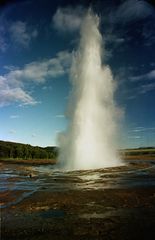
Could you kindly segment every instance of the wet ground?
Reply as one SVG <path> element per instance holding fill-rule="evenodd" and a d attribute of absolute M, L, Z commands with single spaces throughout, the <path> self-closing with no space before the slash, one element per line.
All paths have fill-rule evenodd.
<path fill-rule="evenodd" d="M 78 239 L 102 239 L 106 240 L 115 239 L 121 240 L 138 239 L 155 239 L 155 160 L 139 161 L 130 161 L 124 166 L 113 168 L 83 171 L 63 172 L 58 171 L 52 166 L 34 166 L 30 167 L 22 165 L 1 164 L 0 184 L 1 196 L 1 227 L 2 239 L 9 240 L 19 239 L 26 240 L 26 239 L 33 240 Z"/>

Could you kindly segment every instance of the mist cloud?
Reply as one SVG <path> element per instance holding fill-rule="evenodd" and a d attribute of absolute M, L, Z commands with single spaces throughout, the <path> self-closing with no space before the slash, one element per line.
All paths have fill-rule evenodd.
<path fill-rule="evenodd" d="M 17 22 L 13 22 L 10 27 L 9 30 L 11 34 L 11 36 L 14 42 L 20 44 L 25 47 L 28 47 L 30 43 L 30 41 L 37 37 L 38 33 L 37 29 L 29 29 L 27 23 L 22 21 L 15 21 Z"/>
<path fill-rule="evenodd" d="M 54 16 L 53 17 L 53 24 L 56 29 L 63 32 L 69 31 L 67 32 L 73 32 L 80 29 L 81 23 L 84 16 L 85 10 L 81 7 L 80 6 L 73 8 L 74 7 L 58 8 Z"/>

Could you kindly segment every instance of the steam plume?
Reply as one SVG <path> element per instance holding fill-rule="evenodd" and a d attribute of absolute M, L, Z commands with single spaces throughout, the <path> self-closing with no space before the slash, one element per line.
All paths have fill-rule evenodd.
<path fill-rule="evenodd" d="M 68 128 L 65 133 L 62 133 L 60 137 L 60 153 L 59 160 L 62 167 L 67 170 L 82 169 L 90 169 L 114 166 L 119 165 L 120 161 L 116 153 L 116 144 L 117 112 L 113 97 L 115 88 L 115 84 L 109 67 L 102 65 L 101 59 L 104 59 L 104 49 L 102 49 L 102 37 L 98 29 L 99 23 L 99 18 L 90 10 L 89 10 L 83 21 L 81 28 L 81 37 L 79 47 L 74 56 L 70 74 L 71 76 L 72 89 L 69 106 L 70 107 Z"/>

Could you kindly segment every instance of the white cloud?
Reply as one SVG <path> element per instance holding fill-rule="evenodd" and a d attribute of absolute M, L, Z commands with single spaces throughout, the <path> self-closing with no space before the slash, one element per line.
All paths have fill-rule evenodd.
<path fill-rule="evenodd" d="M 155 90 L 155 83 L 148 83 L 146 84 L 145 84 L 141 86 L 140 85 L 139 94 L 144 94 L 151 91 Z"/>
<path fill-rule="evenodd" d="M 35 39 L 38 35 L 38 31 L 36 27 L 31 25 L 27 22 L 25 22 L 20 20 L 14 21 L 10 21 L 6 13 L 7 12 L 5 12 L 0 15 L 0 51 L 3 53 L 10 48 L 21 45 L 22 46 L 27 48 L 33 39 Z"/>
<path fill-rule="evenodd" d="M 59 134 L 63 131 L 60 130 L 55 130 L 55 134 Z"/>
<path fill-rule="evenodd" d="M 72 32 L 78 30 L 80 27 L 82 20 L 84 16 L 85 10 L 81 7 L 79 6 L 75 8 L 71 7 L 62 8 L 58 8 L 54 16 L 53 17 L 53 21 L 54 27 L 58 30 L 65 32 L 66 31 Z"/>
<path fill-rule="evenodd" d="M 5 40 L 1 35 L 0 38 L 0 50 L 4 53 L 6 50 L 8 46 Z"/>
<path fill-rule="evenodd" d="M 128 131 L 130 133 L 138 133 L 151 131 L 155 131 L 155 127 L 136 127 Z"/>
<path fill-rule="evenodd" d="M 147 78 L 150 79 L 155 79 L 155 70 L 153 70 L 148 73 L 147 74 Z"/>
<path fill-rule="evenodd" d="M 42 90 L 47 91 L 47 90 L 51 91 L 52 90 L 52 86 L 46 86 L 46 85 L 42 87 Z"/>
<path fill-rule="evenodd" d="M 20 117 L 19 115 L 11 115 L 10 118 L 12 119 L 16 119 Z"/>
<path fill-rule="evenodd" d="M 62 114 L 58 114 L 60 115 L 57 115 L 54 117 L 58 118 L 62 118 L 66 117 Z"/>
<path fill-rule="evenodd" d="M 135 76 L 129 77 L 129 80 L 135 84 L 135 86 L 134 86 L 126 92 L 128 96 L 127 99 L 130 100 L 135 99 L 141 95 L 146 94 L 152 91 L 155 91 L 155 70 L 152 70 L 144 74 Z M 135 83 L 136 81 L 136 85 Z"/>
<path fill-rule="evenodd" d="M 133 81 L 148 80 L 146 79 L 151 80 L 155 79 L 155 70 L 151 70 L 151 71 L 145 74 L 137 76 L 134 76 L 130 77 L 130 80 Z"/>
<path fill-rule="evenodd" d="M 132 89 L 132 91 L 131 95 L 127 97 L 128 100 L 132 100 L 135 99 L 141 95 L 146 94 L 152 91 L 155 91 L 155 83 L 148 83 L 141 85 L 137 87 L 134 89 Z"/>
<path fill-rule="evenodd" d="M 15 21 L 17 22 L 13 22 L 10 27 L 9 30 L 11 34 L 11 36 L 14 42 L 20 44 L 25 47 L 28 47 L 30 43 L 31 40 L 37 37 L 38 33 L 36 29 L 31 30 L 27 25 L 27 23 L 25 22 L 19 21 Z"/>
<path fill-rule="evenodd" d="M 151 65 L 149 66 L 155 67 L 155 63 L 153 62 L 149 64 Z"/>
<path fill-rule="evenodd" d="M 128 138 L 133 139 L 140 139 L 142 137 L 138 136 L 128 136 Z"/>
<path fill-rule="evenodd" d="M 7 88 L 9 89 L 5 89 L 1 90 L 0 95 L 0 107 L 2 107 L 8 105 L 13 102 L 21 102 L 23 106 L 24 105 L 35 105 L 37 103 L 27 92 L 20 88 Z"/>
<path fill-rule="evenodd" d="M 154 9 L 153 8 L 150 4 L 145 1 L 141 0 L 142 1 L 136 0 L 126 0 L 128 1 L 123 1 L 123 2 L 118 8 L 116 12 L 116 21 L 119 22 L 126 23 L 134 21 L 140 19 L 144 19 L 149 16 L 150 16 L 154 13 Z"/>
<path fill-rule="evenodd" d="M 23 82 L 23 80 L 30 80 L 36 82 L 45 82 L 47 77 L 56 77 L 60 76 L 64 74 L 68 71 L 70 64 L 71 59 L 71 55 L 69 52 L 65 51 L 58 53 L 55 58 L 52 58 L 47 60 L 39 61 L 35 61 L 25 65 L 22 69 L 18 69 L 12 70 L 7 74 L 5 75 L 8 80 L 14 84 L 17 82 Z"/>
<path fill-rule="evenodd" d="M 144 39 L 144 45 L 146 46 L 150 46 L 154 44 L 155 42 L 155 30 L 154 32 L 155 26 L 155 21 L 146 21 L 144 25 L 143 26 L 142 35 Z"/>
<path fill-rule="evenodd" d="M 7 29 L 6 22 L 2 13 L 1 11 L 0 20 L 0 51 L 3 53 L 7 50 L 8 46 L 8 44 L 6 40 L 6 33 Z"/>
<path fill-rule="evenodd" d="M 121 37 L 118 36 L 113 33 L 106 33 L 105 37 L 104 35 L 104 40 L 109 43 L 115 43 L 117 45 L 121 44 L 125 42 L 125 39 L 124 38 L 120 36 Z"/>
<path fill-rule="evenodd" d="M 11 82 L 11 78 L 7 76 L 10 74 L 8 72 L 8 75 L 0 76 L 0 90 L 1 88 L 0 95 L 0 107 L 2 107 L 10 104 L 14 102 L 17 103 L 19 103 L 25 105 L 34 105 L 37 103 L 33 98 L 28 92 L 24 90 L 23 83 L 22 85 L 20 81 L 16 81 L 13 85 L 13 82 Z"/>
<path fill-rule="evenodd" d="M 56 57 L 48 59 L 41 61 L 37 61 L 27 64 L 22 68 L 18 68 L 11 66 L 10 69 L 7 65 L 8 73 L 5 74 L 0 76 L 0 104 L 1 108 L 3 106 L 8 105 L 13 102 L 17 102 L 22 104 L 23 105 L 34 105 L 38 103 L 30 94 L 29 92 L 25 90 L 25 86 L 26 82 L 43 83 L 49 78 L 53 78 L 61 76 L 68 72 L 71 62 L 71 53 L 70 53 L 66 51 L 62 51 L 64 52 L 59 52 L 56 56 Z"/>

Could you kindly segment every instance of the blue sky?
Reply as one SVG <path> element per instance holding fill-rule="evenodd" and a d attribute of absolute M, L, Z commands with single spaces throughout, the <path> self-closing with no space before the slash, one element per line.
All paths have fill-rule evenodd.
<path fill-rule="evenodd" d="M 117 85 L 115 96 L 117 104 L 122 110 L 121 130 L 120 139 L 120 148 L 148 146 L 155 146 L 155 7 L 152 1 L 137 0 L 81 1 L 60 0 L 56 1 L 44 0 L 38 0 L 36 5 L 36 0 L 21 0 L 19 1 L 4 1 L 0 6 L 0 140 L 6 140 L 27 143 L 40 146 L 55 145 L 58 132 L 63 131 L 67 125 L 67 121 L 64 115 L 66 110 L 69 92 L 71 91 L 71 85 L 69 79 L 69 74 L 72 58 L 72 52 L 77 49 L 79 38 L 79 32 L 82 20 L 90 5 L 100 17 L 100 30 L 103 36 L 103 44 L 105 48 L 103 63 L 110 66 Z"/>

